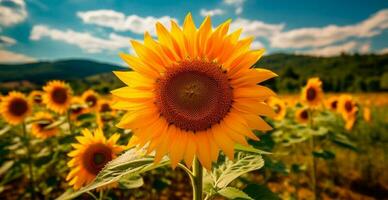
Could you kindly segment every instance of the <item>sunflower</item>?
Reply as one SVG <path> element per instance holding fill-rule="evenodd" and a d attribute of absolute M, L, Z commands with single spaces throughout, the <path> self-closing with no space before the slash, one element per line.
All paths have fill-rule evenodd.
<path fill-rule="evenodd" d="M 37 137 L 40 138 L 44 139 L 56 135 L 59 131 L 58 127 L 55 127 L 47 129 L 49 125 L 51 125 L 54 121 L 54 120 L 51 114 L 47 112 L 38 112 L 33 116 L 34 122 L 31 126 L 31 133 Z"/>
<path fill-rule="evenodd" d="M 96 109 L 98 107 L 98 103 L 99 95 L 93 90 L 89 90 L 85 91 L 82 95 L 82 98 L 89 108 L 92 110 Z"/>
<path fill-rule="evenodd" d="M 99 100 L 96 117 L 97 119 L 97 123 L 99 127 L 103 127 L 105 123 L 110 121 L 113 120 L 115 113 L 111 106 L 111 101 L 102 99 L 103 100 Z"/>
<path fill-rule="evenodd" d="M 71 169 L 69 173 L 66 178 L 70 185 L 77 189 L 91 182 L 101 170 L 108 162 L 112 160 L 123 150 L 124 150 L 122 146 L 116 144 L 120 136 L 117 134 L 112 135 L 109 139 L 106 139 L 101 129 L 95 130 L 93 134 L 87 129 L 82 130 L 82 136 L 77 136 L 76 138 L 79 143 L 72 144 L 74 150 L 67 155 L 72 158 L 68 163 L 68 165 Z"/>
<path fill-rule="evenodd" d="M 48 84 L 42 88 L 45 92 L 45 93 L 43 97 L 43 101 L 46 105 L 48 109 L 52 110 L 57 113 L 62 114 L 67 111 L 68 108 L 70 107 L 72 95 L 72 91 L 69 85 L 62 81 L 55 80 L 47 83 Z"/>
<path fill-rule="evenodd" d="M 345 119 L 345 129 L 349 131 L 352 130 L 353 127 L 356 121 L 356 114 L 357 113 L 353 114 L 349 116 L 347 116 L 349 117 Z"/>
<path fill-rule="evenodd" d="M 270 105 L 274 110 L 276 114 L 277 115 L 273 118 L 276 120 L 280 120 L 284 119 L 284 118 L 286 114 L 286 103 L 282 100 L 276 97 L 270 97 L 268 100 L 268 105 Z"/>
<path fill-rule="evenodd" d="M 371 111 L 369 107 L 364 107 L 363 110 L 363 116 L 364 120 L 368 123 L 371 122 Z"/>
<path fill-rule="evenodd" d="M 358 109 L 356 105 L 356 103 L 352 97 L 353 96 L 347 95 L 341 95 L 338 102 L 338 110 L 342 115 L 342 116 L 346 121 L 348 118 L 352 118 L 356 113 Z"/>
<path fill-rule="evenodd" d="M 334 96 L 330 97 L 326 102 L 326 107 L 330 109 L 329 110 L 333 111 L 337 111 L 338 101 L 338 97 Z"/>
<path fill-rule="evenodd" d="M 264 50 L 250 50 L 250 46 L 253 41 L 252 37 L 240 40 L 241 29 L 227 35 L 231 20 L 227 21 L 212 30 L 211 19 L 207 17 L 197 31 L 190 13 L 184 21 L 182 30 L 175 22 L 171 20 L 171 31 L 167 30 L 162 24 L 156 23 L 156 30 L 159 41 L 154 40 L 149 33 L 145 32 L 143 44 L 137 41 L 130 41 L 137 55 L 120 54 L 121 58 L 134 70 L 130 72 L 114 72 L 127 86 L 111 92 L 120 100 L 112 106 L 117 109 L 127 111 L 117 126 L 124 129 L 131 129 L 139 139 L 136 144 L 141 147 L 148 143 L 148 152 L 155 152 L 155 163 L 159 162 L 165 154 L 170 157 L 172 167 L 175 167 L 183 159 L 187 166 L 191 165 L 195 154 L 205 168 L 210 169 L 213 161 L 217 160 L 220 148 L 232 160 L 236 143 L 247 145 L 246 137 L 258 140 L 252 129 L 263 130 L 272 129 L 259 115 L 273 117 L 277 114 L 264 101 L 275 94 L 272 90 L 257 84 L 277 75 L 267 69 L 256 69 L 252 67 L 263 54 Z"/>
<path fill-rule="evenodd" d="M 320 105 L 323 98 L 322 83 L 319 78 L 315 77 L 309 79 L 306 86 L 302 89 L 302 93 L 301 97 L 302 101 L 306 103 L 308 106 L 313 108 L 318 106 Z"/>
<path fill-rule="evenodd" d="M 296 121 L 302 124 L 304 124 L 308 123 L 309 119 L 309 113 L 307 108 L 300 108 L 302 109 L 298 109 L 296 112 L 296 116 L 295 114 L 296 120 Z"/>
<path fill-rule="evenodd" d="M 43 100 L 43 98 L 44 92 L 42 91 L 35 90 L 31 92 L 28 97 L 30 101 L 34 104 L 38 105 L 42 104 Z"/>
<path fill-rule="evenodd" d="M 71 101 L 71 105 L 69 109 L 70 119 L 73 121 L 75 121 L 79 115 L 89 112 L 88 111 L 87 107 L 81 97 L 75 96 L 77 97 L 73 97 Z"/>
<path fill-rule="evenodd" d="M 22 122 L 31 112 L 31 107 L 30 103 L 25 95 L 19 92 L 18 92 L 12 91 L 14 92 L 11 92 L 6 96 L 2 98 L 1 106 L 0 107 L 0 111 L 3 116 L 3 117 L 9 124 L 16 125 Z"/>

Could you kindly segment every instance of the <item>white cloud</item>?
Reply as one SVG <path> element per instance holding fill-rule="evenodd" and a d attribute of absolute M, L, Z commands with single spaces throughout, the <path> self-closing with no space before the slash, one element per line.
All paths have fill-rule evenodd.
<path fill-rule="evenodd" d="M 32 62 L 36 61 L 36 59 L 32 57 L 26 55 L 13 52 L 5 50 L 0 49 L 0 63 L 21 63 Z"/>
<path fill-rule="evenodd" d="M 369 43 L 361 44 L 354 41 L 350 41 L 342 44 L 336 45 L 331 45 L 323 47 L 315 48 L 310 50 L 300 51 L 296 51 L 296 54 L 310 55 L 315 56 L 319 56 L 326 57 L 339 55 L 342 53 L 354 53 L 356 52 L 361 53 L 365 53 L 369 52 L 370 48 L 370 44 Z"/>
<path fill-rule="evenodd" d="M 127 16 L 123 13 L 112 10 L 92 10 L 94 11 L 77 12 L 77 16 L 80 17 L 83 22 L 87 24 L 92 24 L 104 27 L 112 28 L 113 30 L 120 31 L 131 31 L 137 34 L 142 34 L 146 31 L 150 32 L 151 35 L 156 35 L 155 29 L 154 27 L 157 21 L 170 28 L 170 20 L 177 20 L 168 16 L 158 17 L 158 18 L 151 16 L 143 17 L 136 15 L 131 15 Z"/>
<path fill-rule="evenodd" d="M 6 36 L 0 35 L 0 46 L 11 46 L 17 43 L 18 42 L 14 39 Z"/>
<path fill-rule="evenodd" d="M 210 10 L 202 9 L 200 11 L 200 15 L 205 17 L 206 16 L 210 16 L 223 15 L 224 13 L 224 11 L 220 9 L 214 9 Z"/>
<path fill-rule="evenodd" d="M 379 34 L 384 30 L 388 28 L 388 9 L 384 9 L 376 13 L 367 19 L 357 24 L 344 26 L 330 25 L 324 27 L 318 28 L 301 28 L 279 33 L 274 35 L 270 38 L 271 46 L 279 48 L 295 48 L 316 47 L 320 47 L 336 43 L 351 38 L 369 38 Z"/>
<path fill-rule="evenodd" d="M 238 18 L 234 21 L 232 21 L 231 26 L 231 30 L 235 30 L 239 28 L 243 28 L 243 31 L 244 35 L 260 37 L 269 38 L 276 34 L 278 34 L 283 30 L 284 26 L 284 24 L 268 24 L 264 22 L 257 20 L 251 20 L 243 18 Z"/>
<path fill-rule="evenodd" d="M 88 53 L 99 53 L 105 50 L 110 51 L 114 51 L 123 48 L 128 47 L 130 38 L 112 33 L 111 32 L 107 38 L 103 38 L 94 36 L 89 33 L 85 32 L 77 32 L 70 29 L 64 30 L 55 29 L 44 25 L 37 25 L 33 27 L 30 36 L 30 40 L 39 40 L 45 37 L 47 37 L 53 40 L 61 41 L 69 44 L 77 46 L 82 49 Z"/>
<path fill-rule="evenodd" d="M 0 25 L 7 26 L 9 26 L 17 24 L 24 21 L 26 18 L 28 14 L 26 9 L 26 5 L 24 1 L 25 0 L 0 0 Z"/>
<path fill-rule="evenodd" d="M 234 6 L 235 8 L 235 14 L 239 15 L 240 14 L 242 13 L 243 9 L 243 5 L 245 1 L 246 0 L 223 0 L 223 4 L 224 3 L 227 5 Z"/>
<path fill-rule="evenodd" d="M 264 44 L 259 41 L 255 40 L 257 41 L 253 41 L 251 45 L 251 48 L 254 49 L 261 49 L 265 47 Z"/>
<path fill-rule="evenodd" d="M 383 55 L 381 54 L 388 54 L 388 48 L 384 48 L 380 50 L 376 53 Z"/>

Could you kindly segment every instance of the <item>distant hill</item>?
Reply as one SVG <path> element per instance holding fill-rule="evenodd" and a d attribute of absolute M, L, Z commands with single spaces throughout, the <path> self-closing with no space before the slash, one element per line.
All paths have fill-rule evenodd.
<path fill-rule="evenodd" d="M 40 62 L 24 64 L 0 64 L 0 82 L 9 82 L 26 80 L 31 82 L 40 84 L 53 79 L 68 80 L 72 80 L 94 75 L 113 71 L 122 69 L 124 69 L 116 65 L 87 60 L 58 60 L 60 61 L 46 62 Z"/>
<path fill-rule="evenodd" d="M 388 91 L 388 54 L 380 55 L 370 54 L 372 55 L 348 55 L 344 54 L 339 56 L 331 57 L 318 57 L 298 55 L 280 54 L 273 54 L 262 58 L 255 66 L 271 69 L 277 73 L 279 77 L 269 82 L 270 86 L 278 91 L 293 92 L 299 91 L 300 87 L 304 85 L 307 79 L 314 76 L 320 77 L 323 82 L 324 91 L 341 92 L 347 91 L 351 92 L 372 91 Z"/>

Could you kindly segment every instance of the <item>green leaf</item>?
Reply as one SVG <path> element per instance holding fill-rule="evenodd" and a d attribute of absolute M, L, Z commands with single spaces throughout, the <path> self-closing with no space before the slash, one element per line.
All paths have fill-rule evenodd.
<path fill-rule="evenodd" d="M 238 151 L 252 153 L 263 155 L 267 154 L 271 154 L 273 153 L 269 152 L 258 149 L 251 146 L 245 146 L 240 144 L 236 144 L 235 146 L 235 150 Z"/>
<path fill-rule="evenodd" d="M 145 149 L 138 149 L 132 148 L 110 162 L 105 166 L 91 183 L 86 186 L 75 192 L 69 193 L 65 193 L 58 198 L 59 200 L 66 199 L 71 199 L 81 195 L 81 194 L 112 183 L 119 182 L 122 178 L 126 179 L 129 177 L 135 177 L 142 173 L 146 172 L 153 169 L 167 165 L 170 161 L 165 156 L 159 164 L 154 164 L 154 156 L 145 156 Z M 136 182 L 138 187 L 140 182 Z M 135 186 L 136 184 L 131 185 Z"/>
<path fill-rule="evenodd" d="M 248 195 L 255 200 L 280 200 L 280 198 L 274 193 L 264 185 L 254 184 L 249 184 L 243 191 Z"/>
<path fill-rule="evenodd" d="M 12 127 L 9 125 L 6 126 L 2 129 L 0 131 L 0 136 L 1 136 L 11 130 Z"/>
<path fill-rule="evenodd" d="M 11 160 L 9 161 L 4 162 L 2 166 L 0 168 L 0 176 L 1 176 L 5 173 L 14 165 L 14 161 Z"/>
<path fill-rule="evenodd" d="M 314 157 L 322 158 L 326 160 L 330 160 L 335 158 L 335 154 L 333 152 L 326 150 L 321 150 L 319 151 L 313 151 L 312 153 Z"/>
<path fill-rule="evenodd" d="M 209 176 L 212 177 L 212 183 L 213 189 L 217 191 L 219 189 L 225 188 L 227 186 L 234 180 L 240 176 L 249 172 L 260 169 L 264 166 L 264 161 L 260 155 L 254 154 L 250 154 L 239 152 L 236 157 L 233 161 L 226 158 L 226 160 L 218 165 L 214 166 L 213 170 Z"/>
<path fill-rule="evenodd" d="M 226 187 L 218 191 L 218 195 L 219 194 L 229 199 L 238 199 L 251 200 L 255 200 L 249 196 L 244 192 L 236 188 L 232 187 Z"/>
<path fill-rule="evenodd" d="M 47 130 L 60 126 L 66 122 L 66 117 L 65 119 L 64 117 L 44 127 L 45 130 Z M 44 123 L 48 123 L 45 121 L 41 122 Z"/>
<path fill-rule="evenodd" d="M 77 120 L 80 121 L 94 120 L 95 116 L 94 114 L 88 113 L 84 113 L 86 114 L 82 114 L 77 117 Z"/>
<path fill-rule="evenodd" d="M 142 186 L 144 183 L 144 182 L 142 177 L 138 175 L 134 176 L 130 176 L 124 177 L 119 180 L 119 184 L 121 188 L 128 189 L 138 188 Z"/>
<path fill-rule="evenodd" d="M 354 143 L 350 141 L 347 137 L 347 136 L 340 134 L 335 134 L 334 137 L 331 138 L 334 143 L 339 146 L 342 147 L 353 150 L 354 151 L 359 151 L 359 150 Z"/>

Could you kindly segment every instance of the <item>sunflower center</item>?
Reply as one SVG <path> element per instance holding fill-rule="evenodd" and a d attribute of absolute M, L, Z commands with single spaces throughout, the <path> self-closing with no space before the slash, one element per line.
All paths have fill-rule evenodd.
<path fill-rule="evenodd" d="M 308 88 L 307 90 L 307 94 L 306 96 L 308 101 L 313 101 L 316 97 L 317 92 L 316 91 L 314 88 Z"/>
<path fill-rule="evenodd" d="M 212 62 L 196 60 L 181 61 L 178 65 L 168 69 L 164 77 L 159 80 L 157 86 L 157 99 L 156 103 L 160 110 L 162 116 L 164 116 L 168 122 L 184 130 L 193 131 L 199 131 L 209 129 L 212 125 L 221 121 L 229 111 L 232 103 L 232 89 L 230 86 L 227 75 L 223 72 L 220 66 Z"/>
<path fill-rule="evenodd" d="M 52 120 L 46 119 L 42 120 L 44 121 L 38 122 L 39 129 L 42 130 L 44 129 L 52 123 Z"/>
<path fill-rule="evenodd" d="M 90 173 L 94 175 L 97 175 L 106 164 L 107 163 L 113 159 L 112 154 L 112 150 L 107 146 L 103 144 L 97 143 L 99 144 L 94 144 L 89 146 L 85 151 L 82 158 L 83 164 L 86 170 Z"/>
<path fill-rule="evenodd" d="M 111 108 L 109 104 L 105 103 L 101 105 L 100 112 L 107 112 L 111 111 Z"/>
<path fill-rule="evenodd" d="M 25 114 L 28 110 L 28 104 L 25 100 L 20 98 L 16 98 L 10 102 L 9 108 L 9 112 L 16 116 L 21 116 Z"/>
<path fill-rule="evenodd" d="M 353 109 L 351 108 L 353 107 L 351 102 L 350 101 L 346 101 L 345 104 L 345 108 L 347 112 L 349 112 Z"/>
<path fill-rule="evenodd" d="M 67 101 L 68 97 L 67 90 L 66 88 L 59 87 L 57 88 L 56 88 L 52 91 L 51 96 L 53 101 L 58 104 L 63 104 Z"/>
<path fill-rule="evenodd" d="M 83 111 L 83 107 L 81 106 L 75 106 L 77 107 L 73 107 L 70 109 L 71 113 L 77 115 L 75 114 L 79 114 Z"/>
<path fill-rule="evenodd" d="M 38 104 L 42 103 L 42 96 L 40 95 L 35 95 L 33 98 L 34 103 Z"/>
<path fill-rule="evenodd" d="M 338 108 L 337 107 L 338 101 L 334 101 L 331 103 L 331 107 L 334 109 Z"/>
<path fill-rule="evenodd" d="M 300 115 L 302 119 L 308 119 L 308 114 L 307 110 L 303 110 Z"/>
<path fill-rule="evenodd" d="M 278 104 L 277 103 L 274 107 L 275 114 L 276 112 L 277 114 L 281 112 L 282 109 L 280 105 Z"/>
<path fill-rule="evenodd" d="M 87 96 L 85 100 L 87 104 L 91 107 L 94 107 L 96 105 L 97 101 L 97 97 L 93 95 L 88 95 L 90 96 Z"/>

